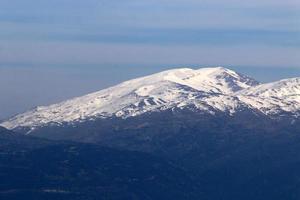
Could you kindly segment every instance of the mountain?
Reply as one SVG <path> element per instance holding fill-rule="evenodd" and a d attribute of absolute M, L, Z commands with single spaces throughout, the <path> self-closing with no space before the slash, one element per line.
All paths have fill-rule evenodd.
<path fill-rule="evenodd" d="M 93 145 L 115 150 L 121 152 L 138 152 L 144 155 L 154 156 L 166 161 L 188 173 L 188 177 L 193 177 L 192 183 L 198 192 L 192 192 L 187 194 L 196 194 L 196 199 L 242 199 L 246 200 L 285 199 L 295 200 L 300 198 L 299 185 L 300 148 L 299 89 L 299 78 L 287 79 L 271 83 L 261 84 L 250 78 L 227 69 L 218 67 L 195 70 L 189 69 L 175 69 L 128 81 L 107 89 L 60 103 L 44 107 L 39 107 L 34 110 L 18 115 L 2 123 L 2 125 L 16 132 L 7 135 L 12 137 L 16 136 L 25 138 L 33 136 L 50 139 L 59 142 L 66 140 L 71 143 L 82 142 L 87 143 L 82 145 Z M 91 150 L 78 159 L 99 158 Z M 94 166 L 101 163 L 87 161 Z M 166 182 L 170 187 L 175 188 L 170 182 Z M 61 153 L 67 151 L 53 150 Z M 177 177 L 177 171 L 173 176 Z M 44 153 L 37 156 L 42 157 Z"/>
<path fill-rule="evenodd" d="M 242 111 L 254 112 L 272 117 L 288 116 L 297 117 L 299 114 L 300 102 L 299 93 L 299 78 L 288 79 L 277 82 L 264 84 L 260 84 L 253 79 L 222 67 L 214 68 L 203 68 L 196 70 L 185 68 L 165 71 L 145 77 L 134 79 L 104 90 L 62 102 L 54 105 L 37 107 L 33 110 L 18 115 L 0 124 L 9 129 L 21 129 L 31 133 L 37 128 L 52 125 L 58 126 L 64 124 L 71 124 L 100 119 L 116 118 L 120 118 L 124 119 L 154 112 L 160 112 L 179 109 L 183 110 L 188 109 L 208 114 L 214 115 L 219 112 L 231 115 L 235 115 Z"/>
<path fill-rule="evenodd" d="M 18 133 L 51 139 L 98 143 L 107 146 L 147 152 L 158 152 L 169 157 L 176 155 L 185 155 L 202 145 L 210 136 L 225 140 L 229 139 L 227 134 L 236 135 L 234 139 L 241 145 L 245 137 L 251 137 L 261 134 L 265 136 L 288 132 L 299 132 L 300 121 L 298 117 L 300 105 L 299 78 L 287 79 L 272 83 L 262 84 L 246 76 L 222 67 L 204 68 L 196 70 L 185 68 L 165 71 L 145 77 L 134 79 L 104 90 L 49 106 L 41 107 L 16 116 L 2 123 L 1 125 Z"/>
<path fill-rule="evenodd" d="M 51 123 L 56 123 L 56 124 L 88 120 L 96 118 L 105 118 L 115 116 L 125 118 L 140 115 L 144 113 L 168 109 L 178 107 L 184 107 L 193 106 L 200 110 L 205 110 L 212 113 L 214 109 L 219 110 L 234 109 L 237 105 L 237 99 L 231 95 L 235 92 L 252 86 L 256 86 L 259 83 L 248 77 L 237 73 L 231 70 L 220 67 L 215 68 L 203 68 L 198 70 L 194 70 L 186 68 L 166 71 L 152 75 L 128 81 L 107 89 L 80 97 L 49 106 L 36 108 L 23 114 L 18 115 L 0 125 L 12 129 L 19 127 L 29 127 L 33 128 Z"/>
<path fill-rule="evenodd" d="M 41 107 L 16 116 L 2 123 L 1 125 L 18 133 L 51 139 L 98 143 L 106 146 L 146 152 L 158 152 L 169 157 L 176 155 L 184 156 L 214 137 L 225 140 L 229 139 L 227 134 L 236 135 L 234 139 L 241 145 L 245 137 L 253 137 L 260 133 L 264 136 L 288 132 L 299 132 L 300 121 L 298 117 L 300 104 L 299 95 L 299 78 L 287 79 L 272 83 L 262 84 L 246 76 L 222 67 L 215 68 L 203 68 L 196 70 L 186 68 L 170 70 L 128 81 L 104 90 L 49 106 Z"/>

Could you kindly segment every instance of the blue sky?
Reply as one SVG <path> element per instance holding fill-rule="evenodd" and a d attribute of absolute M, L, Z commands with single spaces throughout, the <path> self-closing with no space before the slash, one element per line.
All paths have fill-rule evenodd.
<path fill-rule="evenodd" d="M 126 0 L 119 1 L 109 0 L 28 0 L 24 1 L 16 0 L 0 0 L 0 92 L 6 98 L 0 97 L 0 119 L 40 104 L 44 105 L 99 89 L 133 77 L 155 72 L 172 67 L 185 66 L 226 66 L 254 76 L 262 81 L 267 81 L 286 77 L 299 76 L 300 46 L 300 2 L 296 0 L 277 1 L 273 0 L 255 0 L 251 1 L 229 0 Z M 272 73 L 262 77 L 261 73 L 265 73 L 265 68 L 272 69 Z M 12 98 L 24 100 L 13 102 Z M 43 93 L 47 89 L 47 94 Z"/>
<path fill-rule="evenodd" d="M 246 2 L 235 0 L 201 0 L 124 0 L 120 1 L 106 0 L 87 0 L 83 1 L 73 0 L 28 0 L 24 1 L 14 0 L 0 0 L 0 64 L 62 64 L 114 64 L 118 63 L 125 64 L 190 64 L 249 65 L 288 66 L 297 67 L 299 62 L 300 40 L 300 3 L 296 0 L 281 1 L 265 0 Z"/>

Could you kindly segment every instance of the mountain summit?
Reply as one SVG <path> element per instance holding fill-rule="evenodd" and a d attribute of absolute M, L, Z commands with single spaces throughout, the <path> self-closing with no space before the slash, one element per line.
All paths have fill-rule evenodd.
<path fill-rule="evenodd" d="M 213 68 L 202 68 L 195 70 L 188 68 L 184 68 L 169 70 L 143 77 L 127 81 L 112 87 L 93 93 L 48 106 L 43 106 L 16 116 L 4 122 L 0 125 L 10 129 L 25 127 L 32 129 L 50 124 L 59 124 L 80 122 L 102 118 L 124 118 L 138 116 L 143 114 L 175 109 L 188 109 L 198 112 L 204 112 L 213 115 L 218 112 L 226 113 L 233 116 L 238 111 L 247 109 L 256 112 L 272 116 L 287 112 L 294 116 L 298 116 L 298 112 L 300 108 L 300 82 L 298 78 L 291 79 L 287 79 L 277 82 L 265 84 L 260 84 L 252 78 L 222 67 L 215 67 Z"/>

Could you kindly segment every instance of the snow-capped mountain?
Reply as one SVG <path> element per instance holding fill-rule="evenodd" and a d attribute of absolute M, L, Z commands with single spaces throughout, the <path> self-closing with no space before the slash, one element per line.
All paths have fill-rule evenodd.
<path fill-rule="evenodd" d="M 208 113 L 213 115 L 216 112 L 223 112 L 232 115 L 242 108 L 252 109 L 256 112 L 260 112 L 266 115 L 276 115 L 282 112 L 290 112 L 296 116 L 300 108 L 300 79 L 296 78 L 292 79 L 288 79 L 277 82 L 265 84 L 260 84 L 253 79 L 222 67 L 217 67 L 213 68 L 202 68 L 195 70 L 187 68 L 175 69 L 162 72 L 148 76 L 127 81 L 115 86 L 97 92 L 49 106 L 43 106 L 16 116 L 4 122 L 0 125 L 10 129 L 14 129 L 20 127 L 37 127 L 55 123 L 55 124 L 79 122 L 101 118 L 107 118 L 112 117 L 125 118 L 138 116 L 144 113 L 148 113 L 155 112 L 177 108 L 181 109 L 190 108 L 194 110 Z"/>
<path fill-rule="evenodd" d="M 298 188 L 294 186 L 299 184 L 300 140 L 300 78 L 287 79 L 272 83 L 260 84 L 257 81 L 228 69 L 218 67 L 195 70 L 185 68 L 170 70 L 125 82 L 107 89 L 52 105 L 38 108 L 16 116 L 0 124 L 0 162 L 4 161 L 0 166 L 6 173 L 0 173 L 4 180 L 15 180 L 18 184 L 8 189 L 9 184 L 2 187 L 4 195 L 14 194 L 19 197 L 23 195 L 20 191 L 29 191 L 31 197 L 34 192 L 40 196 L 48 183 L 60 186 L 58 192 L 65 188 L 68 193 L 61 193 L 65 200 L 66 195 L 87 197 L 110 192 L 123 194 L 122 183 L 126 185 L 124 192 L 131 186 L 135 192 L 137 185 L 144 185 L 138 193 L 143 197 L 154 192 L 152 185 L 157 185 L 160 190 L 153 199 L 161 199 L 167 188 L 183 189 L 166 199 L 299 199 Z M 33 179 L 33 188 L 28 188 L 26 182 Z M 74 185 L 71 189 L 63 186 L 67 183 Z M 195 198 L 191 197 L 187 191 L 196 194 Z M 13 130 L 1 129 L 1 125 Z M 41 189 L 38 188 L 42 179 L 43 184 Z M 24 174 L 27 176 L 16 176 L 16 174 Z M 186 198 L 180 198 L 181 192 Z M 86 188 L 87 182 L 92 184 Z M 53 196 L 54 192 L 46 194 Z M 65 173 L 61 173 L 62 167 Z"/>

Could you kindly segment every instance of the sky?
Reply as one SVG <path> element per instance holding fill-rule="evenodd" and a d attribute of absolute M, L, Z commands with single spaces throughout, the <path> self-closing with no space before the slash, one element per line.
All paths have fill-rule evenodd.
<path fill-rule="evenodd" d="M 203 66 L 224 66 L 252 76 L 260 81 L 265 82 L 291 77 L 300 76 L 300 0 L 279 1 L 275 0 L 255 0 L 251 1 L 229 0 L 124 0 L 120 1 L 108 0 L 28 0 L 24 1 L 16 0 L 0 0 L 0 120 L 39 105 L 45 105 L 98 90 L 128 79 L 171 68 L 186 66 L 196 68 Z"/>

